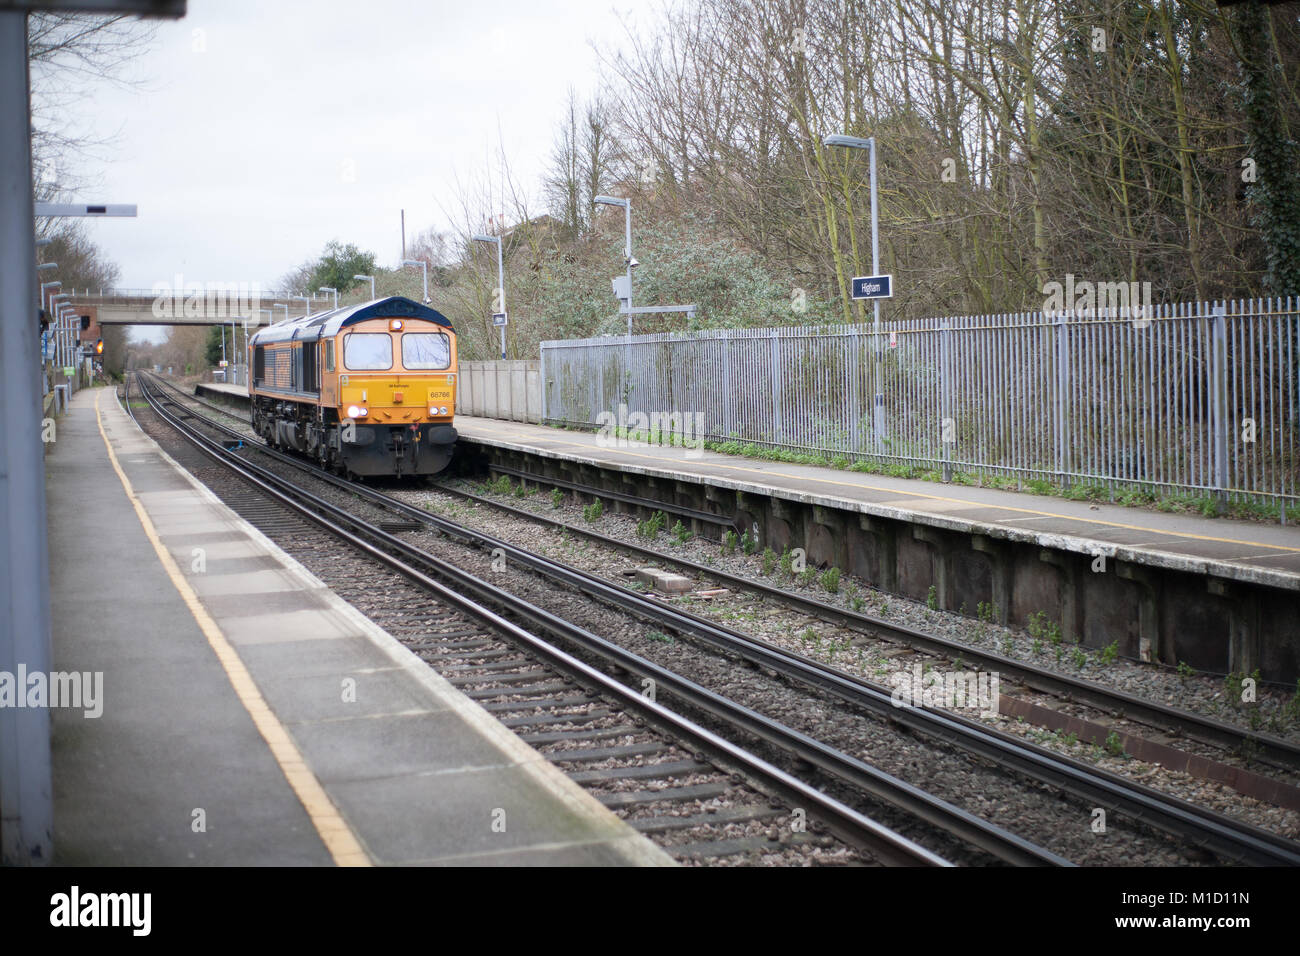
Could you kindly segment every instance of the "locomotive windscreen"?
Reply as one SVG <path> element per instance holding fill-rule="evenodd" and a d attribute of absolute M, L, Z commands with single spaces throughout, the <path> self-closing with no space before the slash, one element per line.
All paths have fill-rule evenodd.
<path fill-rule="evenodd" d="M 351 370 L 386 370 L 392 368 L 392 341 L 388 333 L 352 333 L 344 337 L 344 366 Z"/>
<path fill-rule="evenodd" d="M 440 333 L 413 333 L 409 332 L 402 335 L 402 357 L 404 367 L 409 370 L 443 369 L 448 367 L 450 360 L 450 347 L 448 335 Z"/>

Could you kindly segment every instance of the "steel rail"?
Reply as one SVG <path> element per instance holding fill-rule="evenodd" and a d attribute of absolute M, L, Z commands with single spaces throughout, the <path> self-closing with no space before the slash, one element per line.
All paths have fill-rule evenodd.
<path fill-rule="evenodd" d="M 821 688 L 922 733 L 934 735 L 1054 786 L 1129 815 L 1159 829 L 1194 842 L 1213 853 L 1235 861 L 1266 865 L 1300 865 L 1300 844 L 1171 797 L 1122 777 L 1029 744 L 970 720 L 922 707 L 896 707 L 889 690 L 624 588 L 491 536 L 426 512 L 368 488 L 348 482 L 287 455 L 255 446 L 381 506 L 438 529 L 449 537 L 489 549 L 500 548 L 506 556 L 585 593 L 697 637 L 759 665 Z M 211 421 L 212 426 L 228 433 L 232 430 Z"/>
<path fill-rule="evenodd" d="M 592 634 L 420 550 L 253 463 L 232 458 L 225 448 L 165 410 L 142 380 L 141 391 L 159 417 L 203 453 L 227 467 L 258 490 L 445 601 L 516 640 L 558 666 L 581 677 L 628 708 L 637 711 L 730 764 L 767 782 L 788 798 L 811 806 L 835 833 L 869 848 L 887 862 L 904 865 L 949 866 L 948 861 L 848 806 L 586 664 L 488 608 L 424 573 L 416 563 L 518 615 L 564 634 L 586 649 L 602 654 L 630 672 L 648 676 L 717 716 L 740 725 L 801 756 L 830 748 L 804 737 L 800 748 L 797 734 L 744 708 L 625 651 Z"/>
<path fill-rule="evenodd" d="M 513 516 L 550 526 L 625 552 L 668 564 L 732 588 L 746 590 L 777 600 L 833 624 L 902 643 L 951 659 L 954 655 L 987 669 L 1010 675 L 1030 689 L 1088 705 L 1120 717 L 1187 737 L 1203 744 L 1236 750 L 1250 750 L 1254 756 L 1288 769 L 1300 769 L 1300 745 L 1273 736 L 1247 730 L 1088 681 L 1058 673 L 994 653 L 987 652 L 890 621 L 835 606 L 816 599 L 632 543 L 468 492 L 439 485 L 438 490 L 459 498 L 485 504 Z"/>

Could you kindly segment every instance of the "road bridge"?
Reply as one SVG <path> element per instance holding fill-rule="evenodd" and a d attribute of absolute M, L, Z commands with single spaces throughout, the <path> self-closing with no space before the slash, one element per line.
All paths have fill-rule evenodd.
<path fill-rule="evenodd" d="M 101 325 L 166 325 L 173 326 L 230 324 L 234 320 L 247 320 L 248 325 L 266 325 L 277 319 L 333 307 L 333 297 L 323 295 L 306 297 L 292 293 L 264 290 L 250 283 L 196 283 L 187 285 L 157 285 L 152 289 L 68 290 L 71 303 L 79 309 L 93 308 Z"/>

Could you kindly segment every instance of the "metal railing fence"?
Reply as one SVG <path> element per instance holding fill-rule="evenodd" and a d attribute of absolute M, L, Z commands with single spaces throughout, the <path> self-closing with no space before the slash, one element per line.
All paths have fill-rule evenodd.
<path fill-rule="evenodd" d="M 728 330 L 542 342 L 543 421 L 599 427 L 601 412 L 700 415 L 705 440 L 746 443 L 829 457 L 1048 482 L 1103 485 L 1111 494 L 1123 485 L 1292 505 L 1300 492 L 1298 361 L 1300 357 L 1300 300 L 1286 299 L 1157 305 L 1138 318 L 1105 312 L 972 316 L 891 323 L 878 335 L 865 325 Z"/>

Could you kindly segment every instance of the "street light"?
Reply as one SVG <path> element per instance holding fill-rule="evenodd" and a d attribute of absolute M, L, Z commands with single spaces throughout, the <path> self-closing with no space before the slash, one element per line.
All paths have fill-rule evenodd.
<path fill-rule="evenodd" d="M 501 236 L 473 235 L 472 240 L 482 242 L 495 243 L 497 247 L 498 277 L 498 285 L 495 306 L 499 306 L 501 312 L 493 314 L 495 322 L 495 314 L 508 315 L 506 308 L 503 265 L 502 240 Z M 508 318 L 504 318 L 500 328 L 501 350 L 501 356 L 504 361 L 506 357 L 505 330 Z"/>
<path fill-rule="evenodd" d="M 44 302 L 44 291 L 46 287 L 56 288 L 61 286 L 61 282 L 42 283 L 42 292 L 43 302 L 46 306 L 48 314 L 52 320 L 52 324 L 56 354 L 55 359 L 57 363 L 61 344 L 60 325 L 62 317 L 63 304 L 71 297 L 66 293 L 59 293 L 48 296 L 48 302 Z"/>
<path fill-rule="evenodd" d="M 371 300 L 374 300 L 376 296 L 375 291 L 375 280 L 373 276 L 357 274 L 353 276 L 353 280 L 364 281 L 369 281 L 371 290 Z"/>
<path fill-rule="evenodd" d="M 626 303 L 628 318 L 628 336 L 632 335 L 632 269 L 638 264 L 632 255 L 630 207 L 630 199 L 622 199 L 606 196 L 595 196 L 594 202 L 607 205 L 624 207 L 625 213 L 625 260 L 627 264 L 627 296 Z"/>
<path fill-rule="evenodd" d="M 38 264 L 36 268 L 37 272 L 48 271 L 53 270 L 57 268 L 57 263 L 53 262 Z"/>
<path fill-rule="evenodd" d="M 64 324 L 64 334 L 65 358 L 71 359 L 71 353 L 75 343 L 78 320 L 76 307 L 68 300 L 60 304 L 60 316 Z"/>
<path fill-rule="evenodd" d="M 413 266 L 417 265 L 422 268 L 423 278 L 423 290 L 424 296 L 423 301 L 426 305 L 431 302 L 428 292 L 427 270 L 428 264 L 422 260 L 414 260 L 404 259 L 400 262 L 402 266 Z"/>
<path fill-rule="evenodd" d="M 69 324 L 71 316 L 76 311 L 67 301 L 62 301 L 56 308 L 56 360 L 60 368 L 68 365 L 69 337 Z M 68 298 L 67 294 L 61 294 L 57 298 L 64 299 Z"/>
<path fill-rule="evenodd" d="M 305 315 L 311 315 L 310 302 L 310 297 L 303 295 L 295 295 L 290 297 L 291 299 L 304 301 L 305 305 Z"/>
<path fill-rule="evenodd" d="M 286 322 L 289 317 L 289 307 L 287 304 L 279 303 L 274 303 L 272 308 L 280 308 L 285 310 L 284 319 Z"/>
<path fill-rule="evenodd" d="M 41 304 L 44 308 L 47 300 L 46 289 L 57 289 L 62 287 L 62 282 L 57 280 L 40 284 L 40 298 Z M 51 304 L 54 300 L 50 299 Z"/>
<path fill-rule="evenodd" d="M 822 143 L 826 147 L 842 147 L 856 149 L 867 149 L 869 153 L 871 214 L 872 274 L 879 276 L 877 175 L 876 170 L 876 142 L 874 137 L 864 138 L 836 134 L 825 136 Z M 873 334 L 875 338 L 876 366 L 876 387 L 873 418 L 876 448 L 879 452 L 884 432 L 883 355 L 880 345 L 880 300 L 876 297 L 873 301 Z"/>
<path fill-rule="evenodd" d="M 333 293 L 333 309 L 337 310 L 338 306 L 338 293 L 337 289 L 329 287 L 321 287 L 317 290 L 323 293 Z"/>

